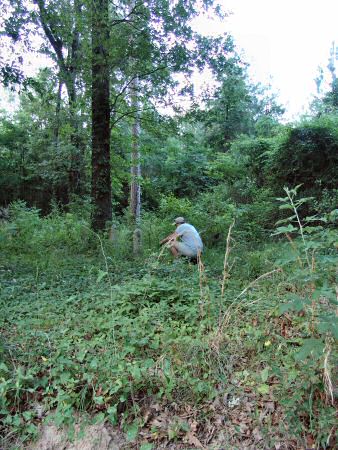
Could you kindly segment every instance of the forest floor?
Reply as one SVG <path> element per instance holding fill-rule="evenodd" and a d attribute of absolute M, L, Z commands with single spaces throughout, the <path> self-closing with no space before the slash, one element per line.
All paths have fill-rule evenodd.
<path fill-rule="evenodd" d="M 1 340 L 0 383 L 3 402 L 1 408 L 1 448 L 50 449 L 136 449 L 140 450 L 171 449 L 285 449 L 334 448 L 335 421 L 334 384 L 332 339 L 321 340 L 310 331 L 321 311 L 282 309 L 289 295 L 299 293 L 296 283 L 271 260 L 279 249 L 271 249 L 247 253 L 246 263 L 234 265 L 230 278 L 222 272 L 222 253 L 206 253 L 203 267 L 180 260 L 173 262 L 166 256 L 160 261 L 157 254 L 135 264 L 92 253 L 67 255 L 62 249 L 25 255 L 19 252 L 0 259 L 1 307 L 3 313 L 0 320 Z M 330 308 L 323 297 L 323 309 Z"/>

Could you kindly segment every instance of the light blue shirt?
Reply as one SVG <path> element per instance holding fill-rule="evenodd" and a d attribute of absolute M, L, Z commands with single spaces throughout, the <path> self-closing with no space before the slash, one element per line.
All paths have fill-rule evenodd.
<path fill-rule="evenodd" d="M 203 244 L 200 236 L 195 227 L 187 223 L 183 223 L 176 228 L 176 232 L 181 238 L 182 242 L 192 249 L 196 251 L 202 251 L 203 249 Z"/>

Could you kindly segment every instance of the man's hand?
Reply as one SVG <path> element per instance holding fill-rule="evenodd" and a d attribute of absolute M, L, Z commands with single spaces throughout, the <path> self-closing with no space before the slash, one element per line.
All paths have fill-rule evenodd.
<path fill-rule="evenodd" d="M 179 235 L 175 232 L 171 234 L 167 236 L 167 237 L 160 241 L 160 245 L 161 245 L 168 242 L 173 241 L 177 239 L 178 236 Z"/>

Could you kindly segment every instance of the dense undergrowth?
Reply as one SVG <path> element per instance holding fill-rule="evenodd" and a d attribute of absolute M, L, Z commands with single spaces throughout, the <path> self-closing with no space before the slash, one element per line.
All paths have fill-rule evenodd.
<path fill-rule="evenodd" d="M 280 201 L 292 216 L 283 220 L 276 232 L 287 237 L 277 240 L 270 235 L 267 242 L 255 245 L 245 240 L 246 230 L 238 231 L 236 222 L 229 237 L 230 252 L 225 261 L 226 239 L 208 246 L 199 265 L 193 265 L 183 260 L 172 261 L 167 252 L 161 252 L 157 243 L 166 230 L 165 221 L 149 214 L 143 223 L 145 252 L 142 258 L 132 259 L 129 243 L 130 231 L 126 225 L 117 226 L 113 243 L 91 232 L 86 221 L 73 214 L 54 213 L 42 219 L 36 210 L 17 204 L 12 207 L 11 220 L 1 224 L 0 236 L 1 242 L 0 271 L 1 293 L 0 390 L 1 448 L 21 447 L 38 434 L 38 427 L 43 421 L 51 419 L 58 425 L 73 426 L 76 410 L 96 421 L 108 421 L 121 427 L 129 442 L 126 448 L 156 449 L 159 443 L 176 442 L 178 448 L 332 448 L 335 444 L 335 340 L 338 336 L 336 316 L 337 301 L 336 296 L 337 235 L 332 225 L 334 214 L 308 219 L 308 225 L 296 221 L 294 215 L 303 202 L 297 203 L 295 191 L 287 191 L 287 196 Z M 231 213 L 222 216 L 230 226 Z M 217 220 L 212 223 L 217 233 Z"/>

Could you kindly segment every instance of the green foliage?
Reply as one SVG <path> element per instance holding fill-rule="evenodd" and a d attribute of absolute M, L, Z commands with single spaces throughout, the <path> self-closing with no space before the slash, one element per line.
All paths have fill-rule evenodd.
<path fill-rule="evenodd" d="M 316 98 L 311 104 L 311 108 L 314 113 L 319 116 L 323 114 L 330 114 L 337 115 L 338 109 L 338 81 L 335 74 L 335 66 L 331 59 L 327 67 L 331 72 L 332 80 L 330 84 L 330 88 L 320 96 Z M 323 74 L 323 69 L 320 69 L 321 72 L 316 80 L 317 82 L 317 92 L 320 93 L 321 89 L 321 85 L 324 77 Z"/>
<path fill-rule="evenodd" d="M 176 217 L 184 214 L 188 217 L 192 210 L 192 203 L 188 198 L 179 199 L 172 195 L 170 195 L 167 197 L 163 196 L 161 200 L 159 211 L 160 216 L 164 217 L 168 217 L 172 216 Z"/>
<path fill-rule="evenodd" d="M 304 189 L 315 191 L 325 188 L 335 188 L 338 182 L 336 169 L 338 161 L 338 147 L 337 118 L 334 116 L 324 116 L 290 129 L 276 150 L 269 167 L 273 174 L 274 183 L 276 183 L 280 186 L 287 185 L 292 186 L 303 183 Z"/>
<path fill-rule="evenodd" d="M 74 153 L 74 146 L 71 141 L 72 129 L 67 122 L 67 118 L 63 103 L 61 101 L 59 116 L 55 117 L 55 112 L 57 100 L 55 91 L 56 81 L 51 71 L 46 69 L 41 71 L 36 79 L 36 84 L 20 96 L 20 109 L 14 113 L 12 117 L 3 117 L 0 129 L 0 184 L 1 188 L 0 201 L 7 204 L 16 200 L 25 200 L 30 206 L 34 205 L 48 213 L 51 199 L 64 204 L 69 201 L 68 188 L 68 175 L 70 167 L 69 155 Z"/>
<path fill-rule="evenodd" d="M 336 115 L 338 111 L 338 81 L 336 77 L 335 76 L 331 84 L 331 89 L 327 92 L 322 100 L 324 112 L 326 113 L 334 112 Z"/>
<path fill-rule="evenodd" d="M 246 175 L 250 175 L 255 184 L 259 187 L 268 186 L 269 184 L 269 178 L 271 175 L 269 171 L 268 164 L 273 150 L 275 146 L 275 140 L 268 138 L 244 139 L 244 138 L 236 141 L 232 144 L 231 153 L 236 160 L 241 162 L 245 169 Z"/>
<path fill-rule="evenodd" d="M 242 161 L 237 161 L 232 153 L 228 152 L 229 153 L 216 153 L 213 159 L 208 166 L 208 171 L 213 180 L 220 182 L 225 182 L 230 185 L 234 183 L 236 179 L 241 178 L 245 175 L 246 168 Z"/>
<path fill-rule="evenodd" d="M 282 132 L 283 127 L 276 118 L 270 115 L 269 113 L 258 118 L 255 124 L 255 131 L 258 138 L 268 138 L 276 136 L 280 133 Z"/>
<path fill-rule="evenodd" d="M 301 220 L 299 216 L 299 209 L 311 199 L 307 198 L 297 198 L 299 186 L 293 189 L 284 188 L 287 196 L 279 199 L 282 204 L 279 208 L 291 210 L 292 215 L 277 222 L 279 226 L 274 234 L 287 234 L 293 253 L 287 257 L 287 264 L 290 264 L 290 257 L 300 265 L 289 278 L 303 284 L 302 289 L 305 292 L 300 295 L 293 292 L 290 296 L 290 302 L 282 307 L 283 311 L 294 310 L 299 311 L 303 309 L 310 310 L 313 317 L 309 330 L 312 334 L 325 331 L 324 336 L 330 333 L 333 337 L 338 338 L 337 322 L 331 314 L 337 303 L 333 287 L 328 287 L 335 278 L 335 270 L 332 264 L 334 260 L 334 246 L 337 241 L 337 236 L 330 226 L 324 228 L 323 224 L 333 225 L 336 219 L 332 213 L 322 217 L 315 216 L 307 217 Z M 300 242 L 294 243 L 290 235 L 299 236 Z M 320 299 L 325 299 L 325 306 L 320 305 Z M 321 342 L 324 349 L 325 342 Z"/>
<path fill-rule="evenodd" d="M 278 105 L 276 101 L 275 96 L 268 92 L 267 88 L 260 85 L 254 85 L 249 81 L 246 69 L 240 62 L 237 55 L 233 60 L 229 60 L 227 65 L 222 73 L 220 77 L 221 86 L 215 93 L 213 97 L 208 103 L 208 110 L 197 113 L 200 119 L 205 125 L 207 142 L 218 151 L 228 150 L 232 141 L 243 135 L 254 136 L 257 134 L 265 137 L 269 137 L 275 134 L 278 127 L 278 119 L 284 112 L 283 108 Z"/>
<path fill-rule="evenodd" d="M 332 211 L 336 209 L 338 209 L 338 189 L 334 189 L 330 190 L 326 189 L 323 189 L 320 193 L 320 194 L 319 198 L 314 201 L 314 206 L 316 211 L 320 214 L 325 214 L 326 211 Z"/>
<path fill-rule="evenodd" d="M 152 392 L 160 398 L 170 398 L 181 389 L 183 379 L 195 381 L 191 385 L 191 393 L 196 400 L 212 392 L 212 385 L 203 380 L 203 387 L 197 382 L 207 369 L 199 366 L 197 360 L 185 363 L 185 352 L 189 351 L 190 343 L 199 345 L 200 331 L 191 326 L 198 314 L 198 279 L 195 280 L 195 289 L 186 286 L 183 267 L 175 286 L 165 277 L 159 277 L 160 266 L 152 275 L 149 271 L 140 278 L 133 274 L 121 284 L 116 283 L 109 292 L 107 285 L 116 277 L 122 276 L 109 271 L 109 279 L 89 263 L 85 257 L 76 264 L 73 258 L 69 259 L 70 266 L 64 270 L 58 265 L 45 265 L 43 261 L 48 256 L 41 254 L 36 263 L 45 267 L 40 274 L 38 267 L 21 272 L 20 283 L 11 280 L 12 268 L 8 269 L 1 260 L 1 297 L 2 307 L 6 307 L 6 321 L 9 326 L 3 336 L 1 376 L 1 415 L 5 419 L 2 430 L 13 429 L 27 438 L 36 434 L 35 424 L 41 419 L 34 405 L 38 403 L 42 409 L 42 416 L 50 409 L 55 409 L 54 419 L 58 425 L 72 423 L 74 408 L 104 414 L 105 418 L 115 423 L 117 419 L 117 411 L 132 406 L 132 396 L 139 391 Z M 32 249 L 27 248 L 27 243 L 20 242 L 30 254 L 32 260 Z M 19 334 L 10 333 L 15 323 Z M 63 241 L 60 235 L 56 238 L 61 245 Z M 15 219 L 21 221 L 22 211 Z M 55 225 L 59 225 L 58 219 L 54 217 Z M 74 233 L 70 238 L 76 242 Z M 201 375 L 192 377 L 195 372 Z M 15 414 L 11 413 L 14 404 Z"/>
<path fill-rule="evenodd" d="M 203 134 L 197 125 L 186 122 L 180 128 L 179 132 L 180 136 L 175 137 L 171 136 L 166 138 L 164 143 L 154 139 L 151 135 L 143 137 L 144 146 L 142 148 L 144 156 L 143 161 L 143 188 L 145 203 L 146 206 L 154 208 L 159 206 L 159 200 L 158 191 L 165 195 L 173 195 L 180 198 L 185 197 L 194 197 L 199 193 L 208 189 L 211 185 L 215 183 L 214 178 L 210 173 L 209 163 L 212 158 L 210 149 L 205 146 L 203 140 Z M 148 142 L 151 137 L 153 142 Z"/>
<path fill-rule="evenodd" d="M 196 223 L 203 239 L 207 246 L 211 246 L 219 242 L 225 243 L 227 233 L 229 227 L 236 215 L 235 205 L 228 198 L 226 186 L 220 185 L 207 192 L 200 195 L 197 199 L 192 212 L 191 213 L 191 221 L 194 225 Z"/>
<path fill-rule="evenodd" d="M 63 215 L 56 210 L 49 216 L 42 219 L 39 214 L 39 210 L 35 208 L 28 208 L 24 202 L 17 201 L 10 205 L 9 209 L 10 221 L 4 224 L 0 231 L 0 239 L 4 248 L 19 253 L 26 252 L 37 255 L 43 250 L 49 254 L 53 249 L 56 251 L 63 247 L 67 248 L 70 252 L 85 248 L 86 244 L 90 246 L 93 239 L 92 233 L 89 228 L 88 222 L 83 219 L 78 219 L 74 214 L 68 213 Z"/>
<path fill-rule="evenodd" d="M 254 250 L 245 243 L 238 216 L 232 236 L 228 278 L 223 296 L 220 287 L 226 236 L 229 225 L 236 214 L 236 208 L 226 201 L 225 191 L 220 186 L 212 192 L 202 194 L 195 206 L 175 197 L 163 198 L 160 217 L 150 212 L 144 218 L 144 240 L 146 259 L 132 261 L 128 249 L 128 227 L 116 222 L 117 241 L 110 242 L 90 232 L 85 222 L 72 214 L 61 214 L 56 209 L 52 215 L 41 219 L 37 211 L 19 203 L 11 205 L 11 221 L 1 224 L 2 254 L 0 258 L 0 301 L 3 314 L 0 321 L 2 335 L 0 346 L 1 434 L 6 437 L 11 431 L 25 440 L 36 436 L 38 424 L 53 410 L 53 420 L 58 425 L 73 425 L 75 411 L 89 412 L 98 419 L 122 424 L 128 438 L 132 441 L 146 425 L 142 420 L 140 398 L 147 398 L 164 409 L 169 403 L 201 409 L 198 419 L 202 425 L 214 415 L 207 405 L 215 405 L 226 394 L 228 404 L 250 393 L 256 404 L 267 401 L 275 403 L 274 419 L 282 417 L 287 430 L 250 415 L 253 425 L 259 427 L 267 445 L 272 445 L 274 433 L 300 442 L 303 434 L 310 433 L 319 446 L 327 438 L 334 423 L 334 413 L 327 385 L 323 385 L 323 373 L 330 377 L 334 353 L 332 338 L 337 338 L 336 301 L 334 288 L 336 256 L 334 250 L 336 235 L 331 225 L 334 214 L 325 215 L 326 222 L 311 222 L 313 230 L 303 226 L 306 248 L 299 225 L 292 233 L 292 246 L 277 242 Z M 203 257 L 205 272 L 199 272 L 197 267 L 180 260 L 172 264 L 159 252 L 158 243 L 162 233 L 171 231 L 170 220 L 184 211 L 189 211 L 193 223 L 202 226 L 204 217 L 208 217 L 206 238 L 214 232 L 223 233 L 219 245 L 222 251 L 211 249 L 209 240 Z M 290 219 L 281 223 L 278 232 L 285 232 L 281 227 L 295 224 L 294 213 L 306 203 L 297 197 L 297 188 L 287 191 L 281 205 L 294 205 Z M 180 441 L 189 430 L 179 419 L 171 421 L 165 432 L 168 439 Z M 276 272 L 271 279 L 263 275 L 280 266 L 284 272 Z M 308 267 L 305 249 L 310 256 Z"/>
<path fill-rule="evenodd" d="M 300 220 L 299 209 L 311 199 L 307 198 L 298 198 L 298 192 L 300 185 L 293 189 L 284 188 L 287 196 L 278 200 L 282 203 L 280 208 L 289 210 L 292 215 L 285 219 L 279 221 L 276 234 L 287 234 L 291 251 L 285 251 L 282 258 L 277 261 L 285 271 L 292 287 L 279 308 L 279 314 L 288 316 L 297 314 L 302 318 L 298 319 L 301 330 L 300 337 L 293 341 L 298 347 L 288 356 L 289 360 L 281 371 L 282 377 L 290 387 L 294 386 L 297 390 L 297 397 L 282 399 L 282 403 L 286 408 L 292 431 L 296 433 L 304 431 L 304 425 L 299 419 L 299 414 L 310 414 L 309 432 L 317 436 L 318 446 L 327 446 L 326 436 L 321 429 L 322 420 L 333 423 L 332 411 L 325 406 L 321 407 L 318 398 L 318 392 L 323 391 L 322 370 L 324 374 L 324 387 L 328 399 L 327 404 L 334 402 L 331 381 L 331 369 L 328 359 L 333 343 L 338 337 L 338 323 L 334 312 L 337 307 L 337 302 L 334 284 L 336 279 L 335 266 L 336 257 L 334 248 L 337 244 L 337 236 L 332 228 L 334 215 L 328 214 L 323 217 L 313 216 Z M 321 421 L 317 423 L 311 419 L 317 414 L 319 408 L 321 408 Z M 310 390 L 310 401 L 307 407 L 304 400 L 309 394 Z"/>

